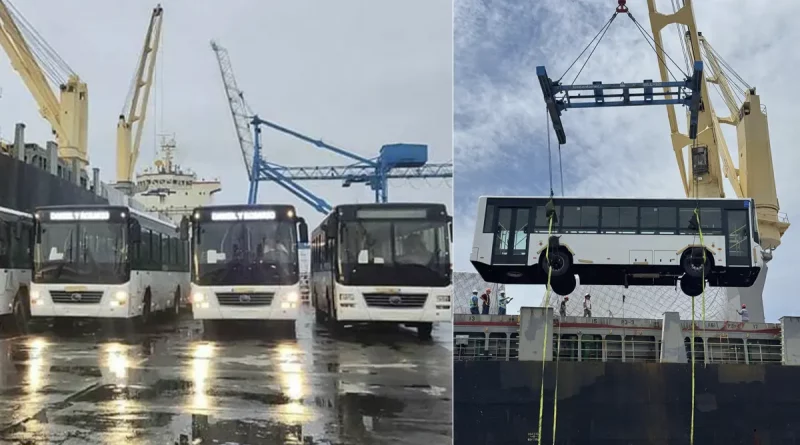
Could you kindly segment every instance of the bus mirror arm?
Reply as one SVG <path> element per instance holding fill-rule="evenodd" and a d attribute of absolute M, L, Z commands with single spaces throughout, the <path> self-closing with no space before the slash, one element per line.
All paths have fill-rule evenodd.
<path fill-rule="evenodd" d="M 181 241 L 187 241 L 189 238 L 189 222 L 188 218 L 184 215 L 181 220 L 178 229 L 179 237 Z"/>
<path fill-rule="evenodd" d="M 305 244 L 309 243 L 308 242 L 308 228 L 307 224 L 303 218 L 298 218 L 298 225 L 299 239 L 300 243 Z"/>

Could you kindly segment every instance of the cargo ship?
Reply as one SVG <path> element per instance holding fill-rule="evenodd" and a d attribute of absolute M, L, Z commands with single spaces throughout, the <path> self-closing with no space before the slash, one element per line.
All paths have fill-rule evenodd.
<path fill-rule="evenodd" d="M 694 402 L 693 443 L 706 445 L 723 444 L 794 444 L 800 442 L 800 385 L 800 317 L 783 317 L 778 324 L 722 321 L 694 321 L 694 368 L 691 363 L 692 321 L 681 320 L 677 312 L 666 312 L 662 319 L 632 319 L 605 317 L 557 317 L 551 308 L 523 307 L 519 316 L 478 315 L 454 315 L 454 444 L 463 444 L 665 444 L 690 443 L 693 396 Z M 540 402 L 543 408 L 540 434 Z"/>

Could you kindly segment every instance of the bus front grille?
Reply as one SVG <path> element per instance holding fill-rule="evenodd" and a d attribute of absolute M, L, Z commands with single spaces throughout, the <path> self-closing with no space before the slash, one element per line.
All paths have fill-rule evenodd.
<path fill-rule="evenodd" d="M 368 307 L 383 308 L 396 308 L 400 309 L 417 308 L 423 308 L 429 295 L 423 293 L 417 294 L 391 294 L 369 293 L 362 294 Z"/>
<path fill-rule="evenodd" d="M 216 293 L 218 301 L 221 306 L 266 306 L 271 305 L 275 293 Z"/>
<path fill-rule="evenodd" d="M 97 304 L 101 301 L 103 293 L 102 291 L 88 291 L 78 292 L 56 291 L 50 291 L 50 295 L 52 299 L 53 303 L 60 304 L 66 303 L 73 304 Z"/>

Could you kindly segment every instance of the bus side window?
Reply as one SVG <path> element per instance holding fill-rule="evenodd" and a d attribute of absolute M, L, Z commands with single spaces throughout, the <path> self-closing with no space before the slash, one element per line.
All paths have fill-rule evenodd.
<path fill-rule="evenodd" d="M 545 206 L 541 205 L 536 207 L 534 227 L 532 232 L 539 233 L 547 233 L 549 229 L 549 220 L 547 219 Z M 558 232 L 559 226 L 558 221 L 562 220 L 561 212 L 561 208 L 560 204 L 555 206 L 555 210 L 558 220 L 553 224 L 552 231 L 554 232 Z"/>

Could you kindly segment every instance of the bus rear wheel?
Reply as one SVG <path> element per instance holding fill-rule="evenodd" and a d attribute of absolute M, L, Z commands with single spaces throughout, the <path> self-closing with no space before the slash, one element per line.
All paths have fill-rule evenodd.
<path fill-rule="evenodd" d="M 555 250 L 557 251 L 542 252 L 540 259 L 540 264 L 545 274 L 549 274 L 551 278 L 567 275 L 572 264 L 572 259 L 570 254 L 562 250 Z"/>
<path fill-rule="evenodd" d="M 557 294 L 562 296 L 566 296 L 570 295 L 574 291 L 577 286 L 577 281 L 575 275 L 567 275 L 551 281 L 551 290 Z"/>

